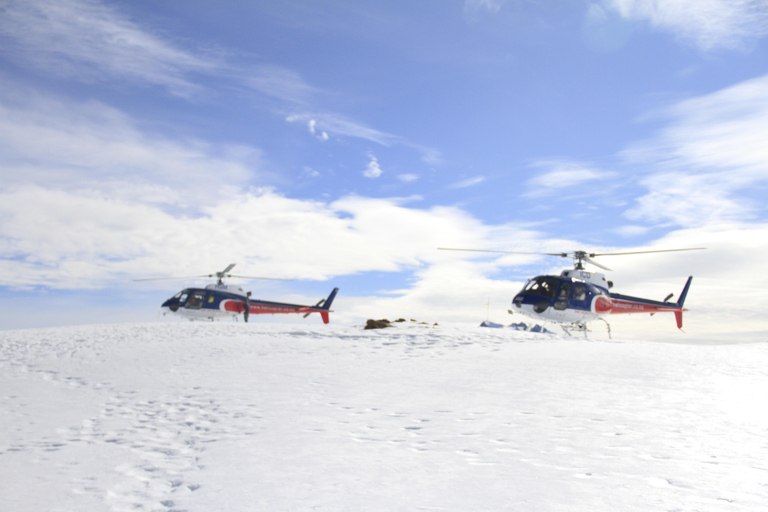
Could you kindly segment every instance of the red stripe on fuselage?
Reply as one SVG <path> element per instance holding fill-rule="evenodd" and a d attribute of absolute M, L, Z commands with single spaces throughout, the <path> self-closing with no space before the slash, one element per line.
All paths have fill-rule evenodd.
<path fill-rule="evenodd" d="M 669 312 L 681 311 L 681 308 L 679 308 L 674 305 L 664 306 L 666 305 L 659 305 L 647 304 L 640 302 L 634 302 L 613 298 L 610 314 L 621 314 L 644 313 Z"/>
<path fill-rule="evenodd" d="M 251 303 L 249 311 L 250 314 L 289 314 L 294 313 L 298 314 L 327 311 L 322 309 L 306 306 L 273 304 Z M 236 313 L 242 313 L 244 308 L 244 302 L 232 300 L 228 300 L 223 303 L 225 311 Z"/>

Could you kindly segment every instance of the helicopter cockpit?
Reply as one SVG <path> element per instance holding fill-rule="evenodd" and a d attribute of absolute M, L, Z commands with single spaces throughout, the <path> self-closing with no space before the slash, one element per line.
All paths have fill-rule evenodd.
<path fill-rule="evenodd" d="M 206 291 L 200 290 L 184 289 L 163 304 L 163 307 L 167 307 L 175 312 L 181 307 L 188 309 L 199 309 L 202 307 L 206 297 Z M 212 302 L 212 296 L 208 298 Z"/>
<path fill-rule="evenodd" d="M 568 277 L 556 276 L 539 276 L 529 280 L 524 287 L 513 299 L 513 305 L 521 309 L 523 305 L 532 305 L 534 313 L 542 313 L 550 307 L 558 311 L 563 311 L 570 307 L 580 309 L 588 309 L 594 297 L 605 294 L 600 288 L 590 283 Z"/>
<path fill-rule="evenodd" d="M 522 292 L 551 299 L 554 298 L 557 291 L 560 285 L 559 278 L 552 276 L 540 276 L 529 280 L 523 289 Z"/>

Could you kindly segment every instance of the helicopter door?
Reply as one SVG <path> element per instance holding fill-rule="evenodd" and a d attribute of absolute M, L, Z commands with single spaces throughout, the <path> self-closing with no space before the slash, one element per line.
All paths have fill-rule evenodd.
<path fill-rule="evenodd" d="M 188 309 L 200 309 L 204 301 L 206 293 L 202 291 L 199 291 L 190 293 L 189 297 L 185 306 Z"/>
<path fill-rule="evenodd" d="M 562 311 L 566 310 L 568 306 L 568 301 L 570 297 L 571 293 L 571 282 L 567 281 L 563 281 L 561 285 L 559 290 L 557 294 L 557 299 L 553 306 L 555 310 Z"/>
<path fill-rule="evenodd" d="M 572 301 L 582 303 L 587 301 L 587 288 L 586 284 L 582 283 L 574 283 Z"/>

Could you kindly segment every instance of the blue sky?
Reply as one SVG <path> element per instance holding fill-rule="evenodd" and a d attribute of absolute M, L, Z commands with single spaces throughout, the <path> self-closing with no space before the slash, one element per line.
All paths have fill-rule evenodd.
<path fill-rule="evenodd" d="M 689 329 L 710 332 L 715 318 L 729 330 L 765 332 L 768 281 L 761 263 L 768 247 L 765 207 L 768 161 L 768 3 L 764 0 L 633 0 L 301 1 L 263 2 L 26 0 L 5 2 L 0 16 L 0 326 L 10 328 L 126 320 L 152 320 L 160 302 L 190 282 L 133 283 L 134 278 L 213 272 L 234 261 L 242 274 L 296 279 L 290 283 L 247 282 L 261 298 L 315 301 L 340 285 L 336 319 L 348 323 L 371 317 L 411 316 L 430 321 L 485 319 L 488 301 L 495 320 L 504 322 L 510 299 L 528 276 L 567 268 L 569 261 L 523 256 L 480 255 L 435 251 L 439 247 L 558 252 L 584 249 L 601 252 L 707 246 L 708 251 L 606 259 L 619 292 L 663 298 L 694 274 Z M 645 318 L 630 328 L 668 330 L 674 323 Z M 748 292 L 734 291 L 736 282 L 751 282 Z"/>

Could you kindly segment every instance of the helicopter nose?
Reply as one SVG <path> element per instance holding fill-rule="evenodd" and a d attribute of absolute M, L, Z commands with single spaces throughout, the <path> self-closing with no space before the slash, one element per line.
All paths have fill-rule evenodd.
<path fill-rule="evenodd" d="M 546 300 L 540 300 L 535 303 L 533 308 L 534 312 L 538 313 L 542 313 L 547 309 L 548 309 L 550 305 L 550 301 Z"/>
<path fill-rule="evenodd" d="M 180 305 L 179 299 L 175 298 L 171 298 L 164 302 L 161 307 L 164 308 L 168 308 L 170 311 L 175 312 L 179 309 Z"/>

